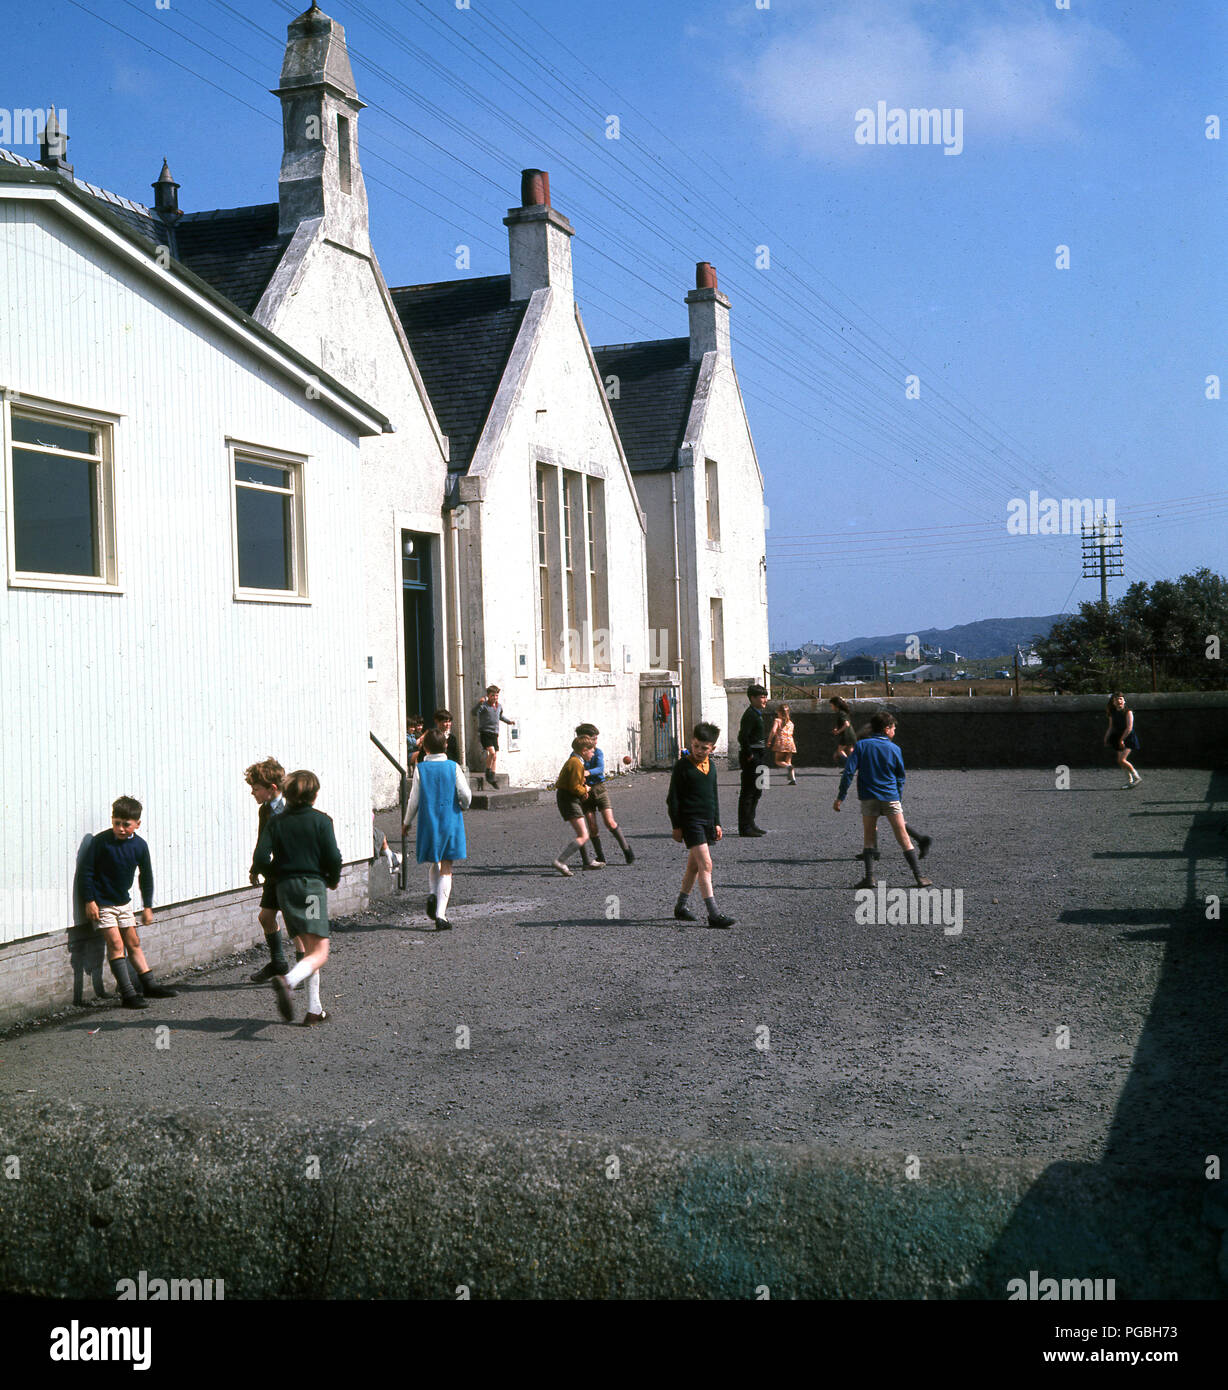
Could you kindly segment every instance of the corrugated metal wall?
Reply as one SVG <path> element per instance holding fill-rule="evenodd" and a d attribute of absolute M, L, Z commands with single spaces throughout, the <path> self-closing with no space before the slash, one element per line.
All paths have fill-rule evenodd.
<path fill-rule="evenodd" d="M 332 815 L 346 861 L 370 855 L 370 818 L 359 451 L 346 426 L 216 330 L 46 209 L 0 204 L 0 386 L 64 404 L 120 413 L 114 440 L 120 595 L 0 589 L 0 942 L 69 926 L 76 854 L 87 835 L 109 826 L 111 800 L 130 793 L 146 804 L 141 833 L 150 842 L 158 902 L 169 903 L 244 886 L 257 812 L 243 778 L 243 767 L 267 755 L 316 771 L 323 784 L 318 806 Z M 228 436 L 305 454 L 308 606 L 234 601 Z"/>

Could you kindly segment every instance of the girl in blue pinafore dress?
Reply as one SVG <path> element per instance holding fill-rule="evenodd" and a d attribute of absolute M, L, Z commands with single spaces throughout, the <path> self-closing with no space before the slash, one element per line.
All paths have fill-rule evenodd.
<path fill-rule="evenodd" d="M 429 864 L 427 914 L 435 923 L 435 930 L 450 930 L 446 914 L 452 886 L 452 861 L 466 858 L 466 844 L 462 812 L 471 804 L 472 792 L 463 768 L 446 757 L 446 735 L 433 728 L 423 739 L 424 755 L 418 763 L 407 806 L 403 829 L 407 834 L 410 824 L 417 818 L 416 844 L 417 862 Z"/>

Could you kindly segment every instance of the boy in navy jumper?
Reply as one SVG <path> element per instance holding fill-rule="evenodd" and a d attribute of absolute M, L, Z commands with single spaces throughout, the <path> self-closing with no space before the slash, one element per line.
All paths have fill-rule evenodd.
<path fill-rule="evenodd" d="M 134 798 L 123 796 L 113 802 L 111 829 L 95 835 L 83 859 L 81 884 L 87 920 L 104 934 L 109 965 L 115 978 L 124 1007 L 139 1009 L 149 1007 L 143 995 L 153 998 L 176 997 L 177 991 L 156 984 L 144 955 L 131 902 L 132 881 L 138 875 L 143 904 L 142 925 L 152 925 L 153 879 L 148 844 L 137 834 L 143 807 Z"/>
<path fill-rule="evenodd" d="M 688 907 L 689 894 L 697 881 L 707 910 L 709 927 L 722 929 L 732 926 L 736 920 L 720 913 L 716 903 L 712 881 L 712 863 L 709 847 L 723 838 L 719 809 L 716 769 L 711 760 L 720 730 L 712 723 L 702 722 L 694 726 L 690 748 L 677 762 L 672 772 L 667 802 L 674 841 L 687 845 L 688 859 L 674 913 L 677 920 L 692 921 L 698 920 Z"/>
<path fill-rule="evenodd" d="M 894 716 L 886 712 L 878 712 L 871 719 L 871 734 L 860 739 L 849 754 L 845 763 L 833 809 L 838 813 L 855 773 L 863 820 L 863 860 L 865 873 L 857 888 L 872 888 L 876 886 L 872 865 L 876 856 L 876 828 L 879 815 L 886 817 L 913 873 L 917 886 L 930 887 L 932 882 L 921 874 L 918 862 L 918 845 L 922 856 L 928 851 L 932 837 L 917 834 L 917 845 L 911 841 L 911 829 L 906 824 L 901 800 L 902 788 L 906 775 L 902 756 L 893 741 L 896 724 Z"/>

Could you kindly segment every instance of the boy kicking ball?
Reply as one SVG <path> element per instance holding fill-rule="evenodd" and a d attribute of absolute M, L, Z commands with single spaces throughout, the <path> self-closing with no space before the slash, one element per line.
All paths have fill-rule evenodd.
<path fill-rule="evenodd" d="M 667 800 L 673 839 L 687 846 L 688 855 L 680 892 L 674 910 L 674 918 L 684 921 L 698 921 L 688 905 L 689 894 L 697 882 L 707 911 L 707 925 L 712 928 L 729 928 L 737 920 L 720 913 L 714 895 L 710 846 L 723 838 L 719 811 L 716 768 L 712 763 L 712 756 L 720 730 L 712 723 L 702 722 L 694 727 L 689 751 L 683 754 L 673 769 Z"/>

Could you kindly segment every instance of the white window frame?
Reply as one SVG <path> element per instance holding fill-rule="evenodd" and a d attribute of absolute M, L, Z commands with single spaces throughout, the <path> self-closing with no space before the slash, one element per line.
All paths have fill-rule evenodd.
<path fill-rule="evenodd" d="M 5 518 L 7 573 L 8 587 L 71 592 L 121 593 L 118 558 L 114 453 L 114 431 L 122 416 L 5 391 L 0 392 L 0 460 L 4 473 L 3 503 Z M 14 411 L 19 415 L 46 418 L 50 423 L 96 431 L 99 438 L 99 453 L 96 460 L 97 513 L 94 518 L 95 541 L 101 573 L 93 576 L 17 570 L 16 558 L 16 523 L 13 490 L 12 452 L 14 448 L 40 448 L 13 441 L 11 418 Z M 91 457 L 66 451 L 45 450 L 50 455 L 82 460 Z"/>
<path fill-rule="evenodd" d="M 227 437 L 226 442 L 227 472 L 231 517 L 233 595 L 235 602 L 251 602 L 306 605 L 311 602 L 307 579 L 306 532 L 306 472 L 307 456 Z M 236 480 L 236 465 L 241 459 L 257 465 L 290 471 L 293 478 L 291 515 L 292 521 L 291 551 L 293 586 L 289 589 L 263 589 L 242 587 L 239 580 L 238 537 L 238 492 L 241 487 L 253 491 L 269 491 L 284 495 L 284 490 Z"/>
<path fill-rule="evenodd" d="M 706 547 L 711 550 L 721 550 L 721 538 L 718 465 L 715 460 L 705 458 L 704 475 L 705 487 L 704 491 L 706 520 Z"/>

